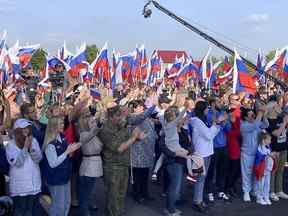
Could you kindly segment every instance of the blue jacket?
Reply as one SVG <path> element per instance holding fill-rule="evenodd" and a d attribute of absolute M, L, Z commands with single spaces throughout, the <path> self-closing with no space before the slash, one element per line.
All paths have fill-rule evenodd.
<path fill-rule="evenodd" d="M 221 123 L 220 127 L 220 131 L 219 132 L 216 136 L 213 141 L 214 145 L 214 148 L 218 148 L 225 147 L 227 143 L 226 131 L 227 133 L 231 128 L 231 122 L 229 121 L 225 121 L 227 122 Z M 213 116 L 216 114 L 216 118 L 224 114 L 224 111 L 216 111 L 216 113 L 214 111 L 210 109 L 207 115 L 207 119 L 209 126 L 211 126 L 213 121 Z"/>
<path fill-rule="evenodd" d="M 46 129 L 46 125 L 42 123 L 38 122 L 39 126 L 39 128 L 34 125 L 36 124 L 32 123 L 32 133 L 33 137 L 37 140 L 40 147 L 41 149 L 44 142 L 45 135 Z"/>
<path fill-rule="evenodd" d="M 72 160 L 68 157 L 58 166 L 54 168 L 51 168 L 49 164 L 47 159 L 46 154 L 44 154 L 43 163 L 43 172 L 44 178 L 46 181 L 48 185 L 61 185 L 66 184 L 69 182 L 72 172 Z M 58 156 L 64 153 L 67 148 L 68 144 L 64 137 L 64 136 L 60 138 L 62 138 L 62 142 L 56 140 L 51 143 L 50 144 L 54 145 Z"/>

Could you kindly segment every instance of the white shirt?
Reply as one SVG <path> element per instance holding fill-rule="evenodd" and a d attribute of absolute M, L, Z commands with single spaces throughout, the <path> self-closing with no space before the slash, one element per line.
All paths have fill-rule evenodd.
<path fill-rule="evenodd" d="M 37 194 L 41 192 L 41 178 L 39 164 L 42 158 L 42 154 L 37 140 L 33 138 L 32 143 L 32 147 L 29 153 L 27 148 L 20 149 L 16 144 L 14 139 L 9 141 L 6 147 L 6 156 L 8 161 L 10 165 L 9 176 L 9 188 L 11 196 L 20 196 L 33 195 Z"/>
<path fill-rule="evenodd" d="M 214 138 L 218 133 L 220 129 L 218 126 L 207 127 L 203 121 L 196 117 L 192 117 L 194 118 L 191 118 L 191 124 L 193 129 L 192 136 L 192 143 L 194 146 L 196 153 L 197 151 L 202 158 L 207 157 L 214 154 L 213 140 Z"/>

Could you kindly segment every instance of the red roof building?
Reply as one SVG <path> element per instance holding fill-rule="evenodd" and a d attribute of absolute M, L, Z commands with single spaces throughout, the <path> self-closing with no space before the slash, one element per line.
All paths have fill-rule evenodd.
<path fill-rule="evenodd" d="M 163 63 L 166 64 L 173 64 L 175 61 L 176 57 L 179 58 L 183 57 L 184 54 L 185 60 L 188 56 L 187 53 L 184 51 L 167 50 L 156 50 L 152 53 L 157 52 L 158 56 L 161 58 Z"/>

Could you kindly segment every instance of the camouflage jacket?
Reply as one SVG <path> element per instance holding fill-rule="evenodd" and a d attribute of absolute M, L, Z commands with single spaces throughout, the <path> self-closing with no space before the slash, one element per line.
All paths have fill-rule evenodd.
<path fill-rule="evenodd" d="M 129 132 L 128 128 L 124 127 L 120 128 L 117 126 L 112 124 L 112 123 L 108 121 L 104 123 L 103 128 L 99 131 L 98 136 L 101 141 L 103 144 L 102 154 L 103 160 L 103 165 L 106 166 L 112 165 L 117 166 L 130 166 L 130 151 L 129 149 L 122 153 L 119 153 L 118 150 L 119 146 L 124 142 L 125 142 L 129 139 L 131 135 Z"/>

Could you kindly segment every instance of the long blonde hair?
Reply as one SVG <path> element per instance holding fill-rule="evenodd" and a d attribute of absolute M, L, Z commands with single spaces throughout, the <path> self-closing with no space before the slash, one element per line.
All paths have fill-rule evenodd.
<path fill-rule="evenodd" d="M 87 118 L 87 111 L 85 114 L 85 112 L 83 113 L 82 114 L 78 120 L 78 124 L 80 132 L 86 131 L 90 129 L 89 126 L 89 122 Z"/>
<path fill-rule="evenodd" d="M 50 143 L 56 139 L 59 132 L 58 130 L 59 128 L 59 124 L 63 122 L 63 118 L 59 117 L 51 117 L 53 118 L 49 118 L 48 123 L 45 134 L 45 136 L 43 145 L 42 150 L 45 151 L 45 150 L 49 143 Z"/>

